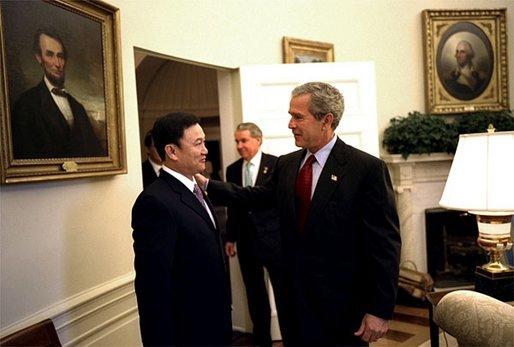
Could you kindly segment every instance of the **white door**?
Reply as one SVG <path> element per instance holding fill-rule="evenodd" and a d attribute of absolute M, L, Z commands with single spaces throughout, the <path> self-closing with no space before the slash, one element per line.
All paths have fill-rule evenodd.
<path fill-rule="evenodd" d="M 296 86 L 311 81 L 320 81 L 329 83 L 338 88 L 343 94 L 345 101 L 345 109 L 342 120 L 336 131 L 340 138 L 347 143 L 376 156 L 379 156 L 378 128 L 376 108 L 374 63 L 370 62 L 349 62 L 347 63 L 323 63 L 244 66 L 240 68 L 241 93 L 242 105 L 242 118 L 244 122 L 253 122 L 259 125 L 264 134 L 263 151 L 277 155 L 288 153 L 298 149 L 294 144 L 294 139 L 288 127 L 289 116 L 288 111 L 291 91 Z"/>
<path fill-rule="evenodd" d="M 377 116 L 376 108 L 374 63 L 370 62 L 350 62 L 345 63 L 282 64 L 274 65 L 242 66 L 239 71 L 239 82 L 241 91 L 233 90 L 233 74 L 222 72 L 218 74 L 220 113 L 223 158 L 225 166 L 237 159 L 233 143 L 233 134 L 238 118 L 245 122 L 254 122 L 262 129 L 264 137 L 262 148 L 264 152 L 277 155 L 285 154 L 298 149 L 295 145 L 293 136 L 288 128 L 289 116 L 288 112 L 290 95 L 293 88 L 306 82 L 319 81 L 330 83 L 342 91 L 345 101 L 345 110 L 341 121 L 335 133 L 346 143 L 365 151 L 375 156 L 379 155 Z M 231 259 L 231 271 L 233 306 L 233 320 L 235 327 L 251 331 L 251 323 L 249 319 L 239 267 L 237 259 Z M 280 334 L 275 306 L 270 284 L 268 280 L 268 286 L 272 308 L 272 338 L 276 340 L 280 339 Z M 237 115 L 236 96 L 240 92 L 242 116 Z"/>

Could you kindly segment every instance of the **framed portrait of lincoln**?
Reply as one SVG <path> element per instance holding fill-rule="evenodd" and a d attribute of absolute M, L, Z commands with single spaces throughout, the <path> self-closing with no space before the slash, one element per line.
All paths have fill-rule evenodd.
<path fill-rule="evenodd" d="M 508 109 L 508 97 L 506 13 L 505 9 L 479 9 L 475 10 L 423 10 L 424 59 L 425 63 L 425 87 L 427 112 L 436 114 L 459 113 L 471 112 L 483 110 L 499 110 Z"/>
<path fill-rule="evenodd" d="M 1 55 L 0 74 L 2 89 L 0 94 L 2 155 L 1 183 L 13 183 L 126 173 L 121 88 L 121 72 L 119 51 L 119 18 L 118 9 L 99 1 L 40 0 L 28 1 L 2 1 L 0 3 L 1 29 Z"/>

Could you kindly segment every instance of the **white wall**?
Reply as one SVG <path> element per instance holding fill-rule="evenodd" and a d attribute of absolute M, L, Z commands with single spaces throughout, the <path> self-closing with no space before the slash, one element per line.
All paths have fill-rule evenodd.
<path fill-rule="evenodd" d="M 282 36 L 288 36 L 334 43 L 336 61 L 374 60 L 377 74 L 377 103 L 380 133 L 392 117 L 405 114 L 411 110 L 424 110 L 423 58 L 422 54 L 421 11 L 427 8 L 508 8 L 508 33 L 514 33 L 514 2 L 506 0 L 427 1 L 405 0 L 303 0 L 287 1 L 255 0 L 251 1 L 163 0 L 146 1 L 110 0 L 111 4 L 120 8 L 124 101 L 127 150 L 128 175 L 57 182 L 24 184 L 0 187 L 1 247 L 0 325 L 2 329 L 56 303 L 132 271 L 130 209 L 141 188 L 140 155 L 133 46 L 172 56 L 230 68 L 251 64 L 282 63 Z M 510 78 L 510 104 L 514 105 L 514 82 L 512 72 Z M 514 58 L 514 45 L 511 38 L 508 49 L 511 62 Z"/>

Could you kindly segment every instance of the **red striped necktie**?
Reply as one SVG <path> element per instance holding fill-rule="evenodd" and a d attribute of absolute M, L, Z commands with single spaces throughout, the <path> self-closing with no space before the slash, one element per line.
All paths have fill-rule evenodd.
<path fill-rule="evenodd" d="M 314 155 L 310 155 L 303 166 L 300 170 L 297 177 L 296 184 L 296 193 L 298 204 L 298 208 L 297 212 L 298 222 L 300 228 L 300 232 L 302 232 L 304 228 L 305 224 L 309 211 L 311 199 L 312 187 L 312 180 L 313 176 L 312 167 L 313 162 L 316 160 Z"/>

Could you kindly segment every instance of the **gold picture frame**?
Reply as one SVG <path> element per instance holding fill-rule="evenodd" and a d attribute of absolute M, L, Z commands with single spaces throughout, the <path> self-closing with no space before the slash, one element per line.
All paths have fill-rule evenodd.
<path fill-rule="evenodd" d="M 422 25 L 424 42 L 425 84 L 426 108 L 427 113 L 438 114 L 460 113 L 480 111 L 495 111 L 509 109 L 508 92 L 507 35 L 506 30 L 506 9 L 474 9 L 472 10 L 426 10 L 422 12 L 423 21 Z"/>
<path fill-rule="evenodd" d="M 334 62 L 334 48 L 333 44 L 315 41 L 312 41 L 287 37 L 283 37 L 283 57 L 284 63 L 302 63 L 325 62 Z"/>
<path fill-rule="evenodd" d="M 119 9 L 100 1 L 45 0 L 25 1 L 0 1 L 0 82 L 1 180 L 2 184 L 65 179 L 93 176 L 122 174 L 127 172 L 126 162 L 123 111 L 121 59 Z"/>

